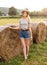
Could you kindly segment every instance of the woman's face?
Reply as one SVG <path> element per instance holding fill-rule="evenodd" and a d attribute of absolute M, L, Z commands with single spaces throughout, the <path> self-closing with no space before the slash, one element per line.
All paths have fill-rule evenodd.
<path fill-rule="evenodd" d="M 23 12 L 22 16 L 23 14 L 23 17 L 27 17 L 28 16 L 27 12 Z"/>

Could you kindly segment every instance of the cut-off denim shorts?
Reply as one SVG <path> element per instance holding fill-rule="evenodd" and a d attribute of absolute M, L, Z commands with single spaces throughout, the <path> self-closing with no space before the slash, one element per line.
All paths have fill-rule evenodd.
<path fill-rule="evenodd" d="M 20 30 L 20 38 L 30 38 L 30 34 L 29 30 Z"/>

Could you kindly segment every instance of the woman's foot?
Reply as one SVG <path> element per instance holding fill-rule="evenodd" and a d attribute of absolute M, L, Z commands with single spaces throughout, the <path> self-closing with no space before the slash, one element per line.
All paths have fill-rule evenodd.
<path fill-rule="evenodd" d="M 27 56 L 28 58 L 28 53 Z"/>
<path fill-rule="evenodd" d="M 27 57 L 27 55 L 25 58 L 26 61 Z"/>
<path fill-rule="evenodd" d="M 28 58 L 28 53 L 27 56 Z"/>

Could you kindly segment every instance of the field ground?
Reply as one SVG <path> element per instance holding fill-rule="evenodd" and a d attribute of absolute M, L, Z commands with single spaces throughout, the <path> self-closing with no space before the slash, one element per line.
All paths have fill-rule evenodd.
<path fill-rule="evenodd" d="M 8 19 L 10 18 L 6 19 L 0 19 L 0 26 L 3 26 L 7 24 L 15 24 L 19 22 L 19 19 L 14 19 L 16 18 L 12 19 Z M 32 18 L 31 21 L 34 22 L 38 22 L 47 21 L 47 19 L 45 18 Z"/>
<path fill-rule="evenodd" d="M 9 61 L 1 62 L 0 61 L 0 65 L 47 65 L 47 43 L 45 42 L 42 44 L 32 44 L 34 45 L 30 46 L 30 50 L 29 55 L 27 60 L 25 62 L 23 54 L 20 55 L 20 56 L 13 59 Z"/>
<path fill-rule="evenodd" d="M 25 62 L 23 54 L 20 55 L 20 56 L 13 59 L 12 60 L 3 62 L 4 61 L 0 61 L 0 65 L 47 65 L 47 42 L 42 43 L 44 44 L 38 44 L 34 43 L 31 47 L 30 45 L 30 50 L 29 55 L 27 60 Z M 19 20 L 17 19 L 0 19 L 0 26 L 5 25 L 10 23 L 11 24 L 16 23 L 14 24 L 18 23 Z M 46 18 L 42 19 L 38 18 L 32 18 L 32 20 L 31 18 L 32 22 L 39 22 L 45 20 L 46 20 Z"/>

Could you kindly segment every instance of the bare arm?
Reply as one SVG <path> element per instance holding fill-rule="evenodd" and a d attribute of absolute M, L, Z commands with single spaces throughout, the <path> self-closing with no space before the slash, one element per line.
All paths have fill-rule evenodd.
<path fill-rule="evenodd" d="M 20 21 L 17 26 L 16 26 L 13 25 L 8 28 L 12 29 L 20 29 Z"/>

